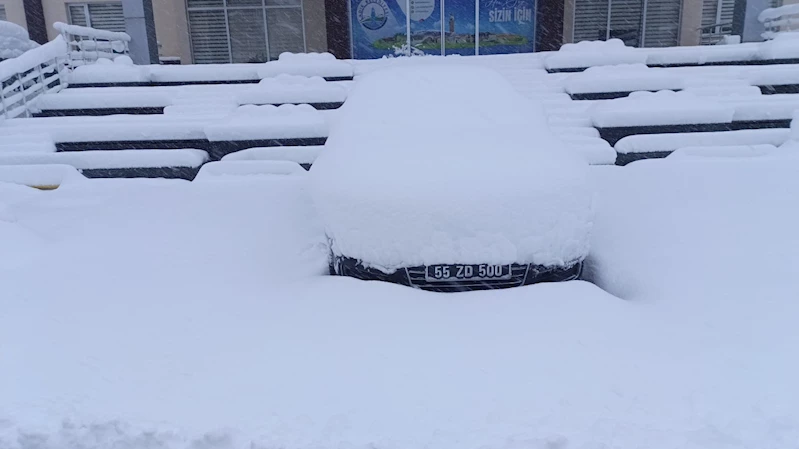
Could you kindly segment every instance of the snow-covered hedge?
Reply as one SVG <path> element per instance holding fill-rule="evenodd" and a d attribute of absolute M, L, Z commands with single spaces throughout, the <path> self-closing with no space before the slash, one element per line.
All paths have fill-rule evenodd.
<path fill-rule="evenodd" d="M 14 58 L 19 56 L 27 51 L 40 46 L 35 42 L 30 40 L 28 32 L 22 27 L 10 22 L 0 20 L 0 60 Z"/>

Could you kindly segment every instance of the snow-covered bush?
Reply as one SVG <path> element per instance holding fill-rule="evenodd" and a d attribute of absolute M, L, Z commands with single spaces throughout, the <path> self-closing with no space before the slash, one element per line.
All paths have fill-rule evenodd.
<path fill-rule="evenodd" d="M 13 23 L 5 21 L 0 21 L 0 60 L 14 58 L 21 55 L 25 52 L 38 46 L 36 42 L 30 40 L 28 33 L 24 28 Z"/>

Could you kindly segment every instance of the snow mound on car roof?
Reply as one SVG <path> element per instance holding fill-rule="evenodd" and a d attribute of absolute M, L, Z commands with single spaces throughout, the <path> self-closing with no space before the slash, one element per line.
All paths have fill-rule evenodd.
<path fill-rule="evenodd" d="M 520 96 L 502 76 L 492 70 L 477 67 L 432 65 L 423 67 L 398 67 L 375 71 L 359 80 L 333 125 L 325 147 L 311 169 L 312 192 L 335 253 L 360 259 L 366 264 L 389 272 L 399 267 L 441 263 L 532 263 L 561 266 L 583 258 L 588 251 L 588 235 L 591 225 L 591 195 L 587 183 L 587 164 L 551 135 L 541 108 Z"/>

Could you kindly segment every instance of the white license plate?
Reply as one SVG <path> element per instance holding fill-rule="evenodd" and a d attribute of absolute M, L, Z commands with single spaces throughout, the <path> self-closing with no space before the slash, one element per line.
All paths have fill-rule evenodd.
<path fill-rule="evenodd" d="M 511 278 L 511 265 L 476 264 L 439 264 L 426 266 L 425 277 L 426 281 L 431 282 L 445 282 L 475 280 L 506 280 Z"/>

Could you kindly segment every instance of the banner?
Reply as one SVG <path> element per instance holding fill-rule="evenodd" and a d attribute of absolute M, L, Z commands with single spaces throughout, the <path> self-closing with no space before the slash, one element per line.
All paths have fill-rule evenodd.
<path fill-rule="evenodd" d="M 442 46 L 441 37 L 441 0 L 410 0 L 411 16 L 411 31 L 412 45 L 415 49 L 427 54 L 441 55 Z M 399 0 L 402 4 L 404 10 L 404 4 L 403 0 Z"/>
<path fill-rule="evenodd" d="M 534 52 L 535 30 L 535 0 L 479 0 L 479 24 L 475 23 L 477 3 L 473 0 L 410 0 L 411 41 L 416 53 L 474 55 L 479 41 L 479 54 L 496 54 Z M 406 0 L 351 0 L 350 7 L 351 11 L 353 59 L 373 59 L 393 54 L 407 44 L 406 23 Z"/>
<path fill-rule="evenodd" d="M 475 37 L 476 29 L 475 25 L 476 9 L 476 4 L 474 0 L 445 0 L 444 8 L 445 26 L 445 54 L 474 55 L 476 41 Z"/>
<path fill-rule="evenodd" d="M 379 58 L 385 55 L 393 55 L 395 46 L 399 47 L 407 43 L 405 7 L 405 0 L 400 0 L 404 6 L 399 6 L 397 0 L 351 0 L 351 20 L 353 59 L 372 59 Z"/>
<path fill-rule="evenodd" d="M 534 51 L 535 33 L 535 0 L 480 0 L 479 47 L 479 54 L 500 54 L 530 52 Z"/>

